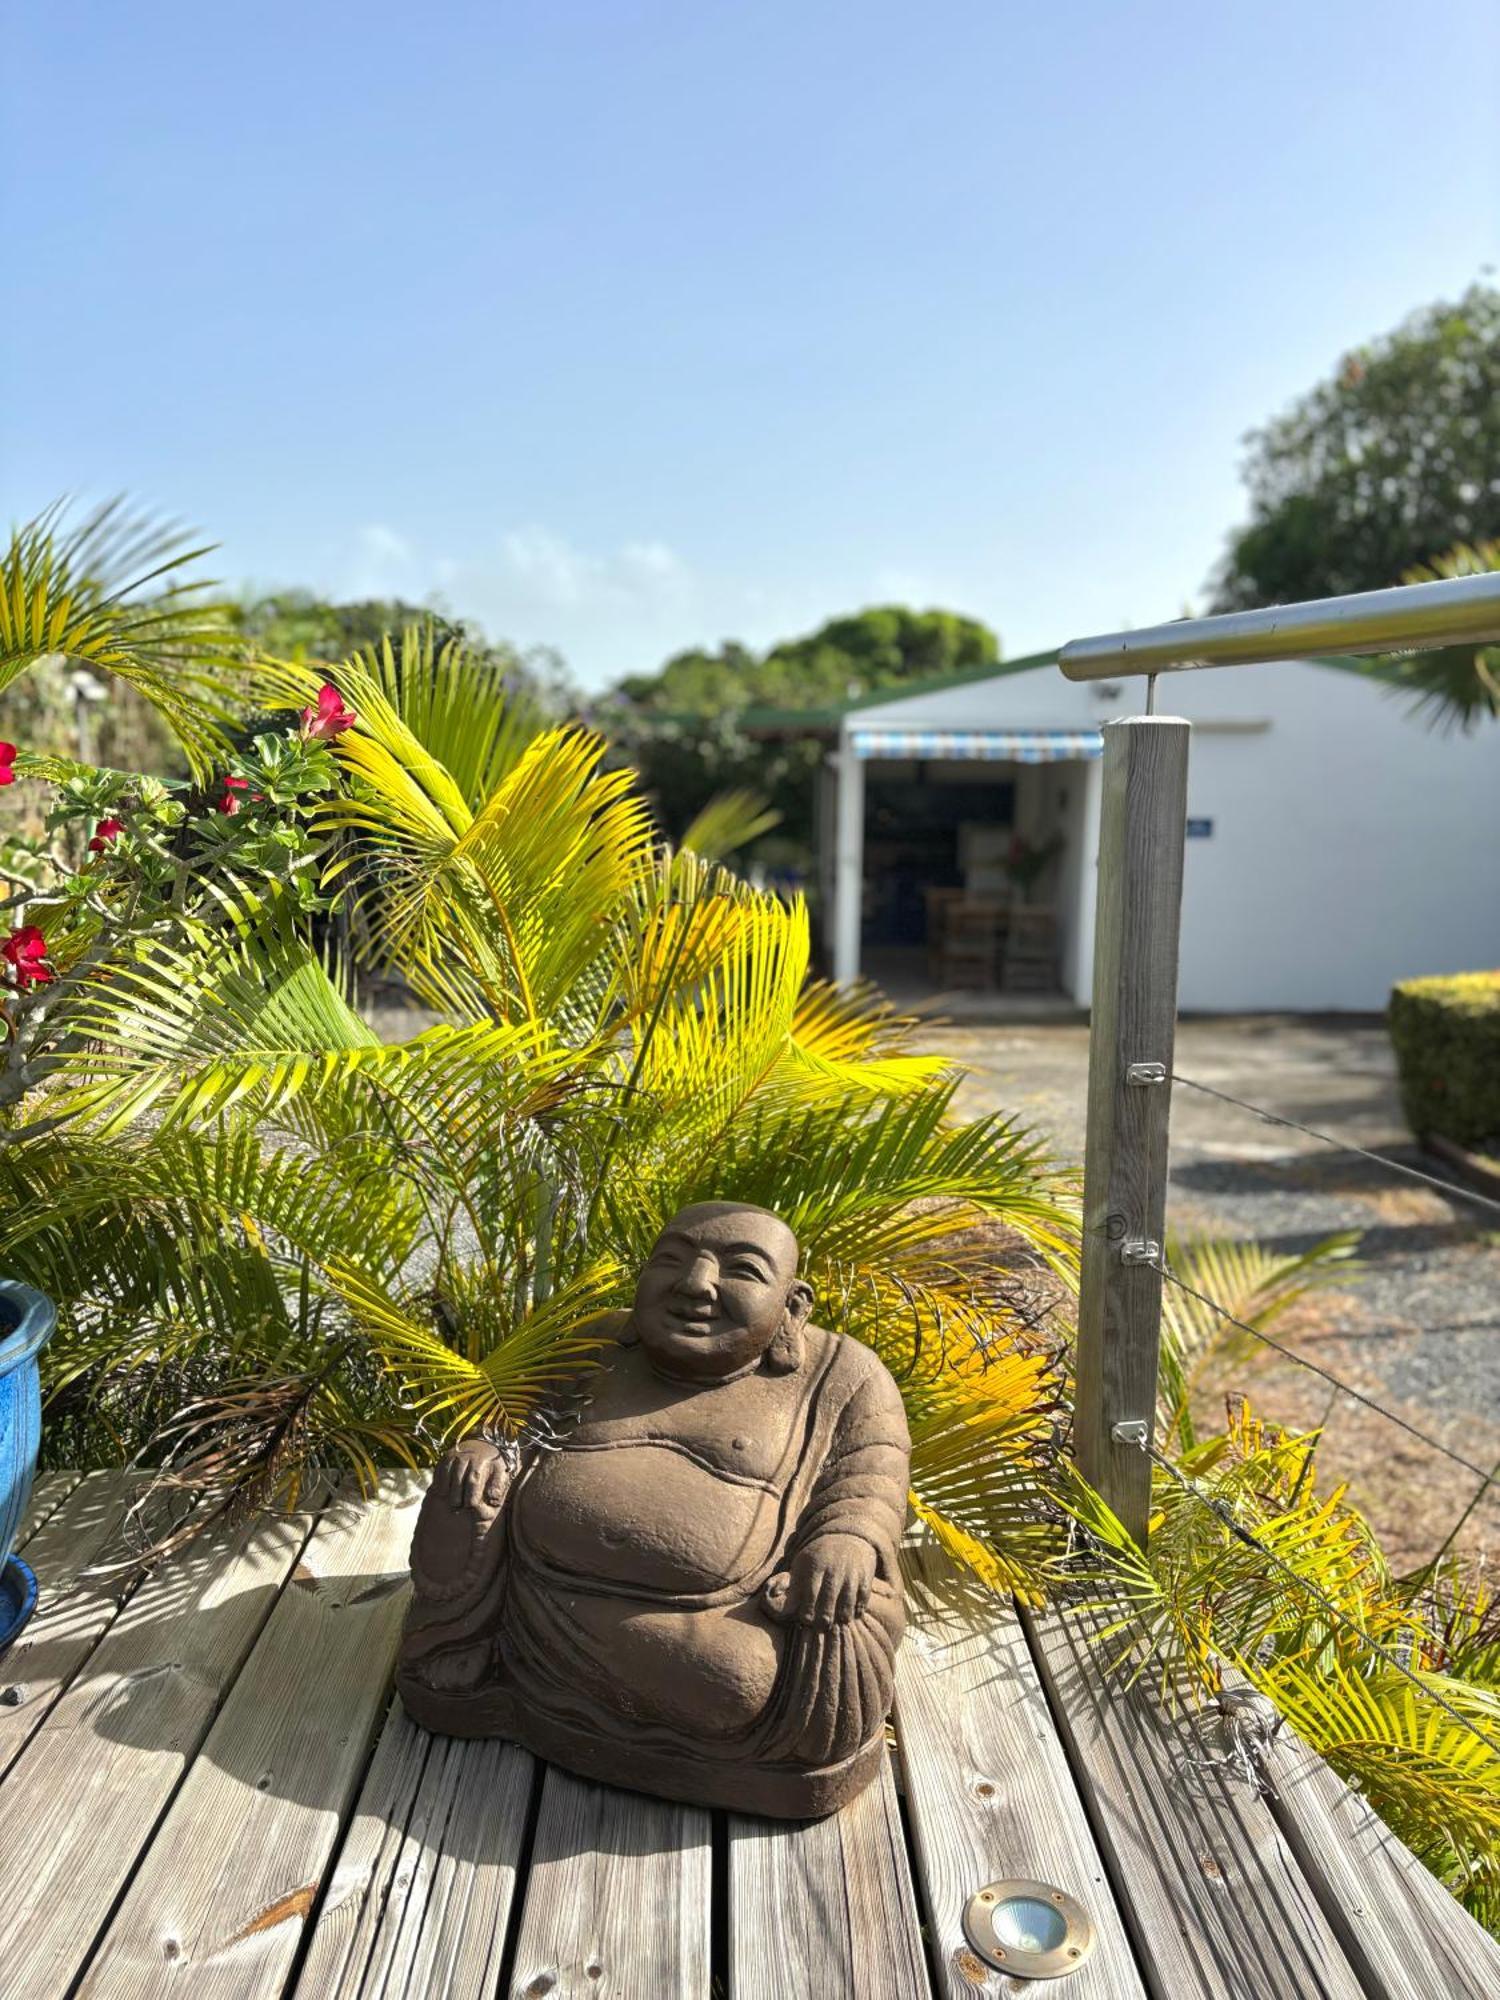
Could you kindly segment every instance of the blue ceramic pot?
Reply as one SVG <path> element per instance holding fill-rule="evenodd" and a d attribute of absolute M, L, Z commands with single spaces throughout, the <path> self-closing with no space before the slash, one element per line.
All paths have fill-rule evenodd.
<path fill-rule="evenodd" d="M 35 1606 L 37 1583 L 29 1567 L 13 1554 L 13 1546 L 31 1491 L 40 1440 L 40 1391 L 38 1357 L 55 1329 L 55 1310 L 50 1300 L 33 1288 L 12 1280 L 0 1279 L 0 1648 L 14 1639 Z"/>

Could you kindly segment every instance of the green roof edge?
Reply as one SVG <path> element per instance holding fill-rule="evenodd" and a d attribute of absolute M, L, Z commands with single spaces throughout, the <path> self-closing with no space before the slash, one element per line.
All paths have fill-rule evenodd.
<path fill-rule="evenodd" d="M 868 709 L 1056 665 L 1060 649 L 1055 648 L 906 683 L 895 683 L 835 705 L 804 708 L 752 706 L 735 712 L 735 718 L 744 729 L 835 728 L 845 717 Z M 1339 670 L 1387 685 L 1400 685 L 1400 677 L 1377 656 L 1327 655 L 1300 655 L 1298 663 Z M 684 722 L 704 719 L 693 711 L 662 712 L 657 719 Z"/>

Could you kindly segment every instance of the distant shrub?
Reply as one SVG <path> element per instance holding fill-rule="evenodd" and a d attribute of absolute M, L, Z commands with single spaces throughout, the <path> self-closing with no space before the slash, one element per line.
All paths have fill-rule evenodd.
<path fill-rule="evenodd" d="M 1500 1135 L 1500 973 L 1499 969 L 1406 981 L 1393 988 L 1389 1011 L 1389 1023 L 1406 1117 L 1416 1135 L 1438 1134 L 1466 1147 L 1481 1144 Z"/>

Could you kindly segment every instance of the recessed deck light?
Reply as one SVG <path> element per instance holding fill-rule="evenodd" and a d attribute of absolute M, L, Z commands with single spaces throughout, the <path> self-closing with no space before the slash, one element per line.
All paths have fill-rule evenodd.
<path fill-rule="evenodd" d="M 964 1913 L 964 1932 L 976 1953 L 996 1969 L 1024 1979 L 1062 1978 L 1079 1968 L 1094 1947 L 1094 1928 L 1086 1911 L 1076 1899 L 1048 1883 L 1019 1878 L 989 1883 L 972 1898 Z"/>

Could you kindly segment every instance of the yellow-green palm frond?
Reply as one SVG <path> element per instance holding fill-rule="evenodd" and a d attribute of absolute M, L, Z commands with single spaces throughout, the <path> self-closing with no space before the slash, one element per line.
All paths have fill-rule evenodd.
<path fill-rule="evenodd" d="M 200 775 L 210 771 L 228 749 L 224 720 L 229 657 L 229 630 L 221 608 L 207 599 L 212 586 L 182 574 L 206 549 L 185 547 L 182 534 L 127 514 L 118 500 L 97 509 L 69 530 L 58 506 L 13 532 L 0 560 L 0 691 L 42 658 L 61 657 L 115 676 L 135 689 L 162 716 Z"/>
<path fill-rule="evenodd" d="M 333 1278 L 356 1326 L 399 1385 L 405 1403 L 437 1439 L 446 1440 L 483 1427 L 517 1433 L 550 1395 L 570 1382 L 607 1336 L 600 1322 L 622 1302 L 624 1278 L 617 1264 L 601 1259 L 565 1281 L 540 1304 L 518 1307 L 506 1275 L 488 1264 L 450 1270 L 445 1277 L 447 1292 L 425 1301 L 397 1295 L 375 1283 L 355 1264 L 334 1267 Z"/>
<path fill-rule="evenodd" d="M 1037 1602 L 1055 1578 L 1066 1544 L 1062 1513 L 1051 1490 L 1057 1432 L 1052 1418 L 1061 1386 L 1046 1356 L 1010 1352 L 945 1381 L 912 1421 L 911 1504 L 914 1515 L 962 1565 L 991 1587 Z"/>
<path fill-rule="evenodd" d="M 1359 1269 L 1353 1257 L 1361 1237 L 1359 1231 L 1334 1233 L 1299 1255 L 1281 1255 L 1253 1239 L 1168 1238 L 1168 1267 L 1202 1298 L 1169 1283 L 1163 1289 L 1159 1400 L 1163 1433 L 1187 1447 L 1194 1442 L 1191 1402 L 1195 1386 L 1208 1366 L 1235 1364 L 1258 1347 L 1244 1326 L 1267 1330 L 1309 1292 L 1337 1281 L 1346 1283 Z M 1217 1313 L 1204 1299 L 1213 1299 L 1226 1310 Z"/>
<path fill-rule="evenodd" d="M 431 887 L 441 899 L 450 881 L 477 885 L 480 897 L 466 899 L 489 919 L 503 942 L 517 1010 L 532 1017 L 565 1016 L 575 1010 L 577 989 L 609 959 L 613 928 L 652 857 L 653 835 L 649 815 L 631 772 L 603 770 L 604 741 L 576 728 L 548 730 L 533 740 L 513 769 L 485 801 Z"/>
<path fill-rule="evenodd" d="M 85 1044 L 60 1064 L 68 1089 L 66 1115 L 91 1120 L 101 1133 L 117 1132 L 152 1108 L 166 1129 L 180 1120 L 216 1118 L 247 1099 L 264 1115 L 318 1077 L 326 1082 L 342 1070 L 391 1062 L 391 1054 L 355 1012 L 283 898 L 261 901 L 246 893 L 225 928 L 185 924 L 177 936 L 144 939 L 134 951 L 94 970 L 70 1004 L 69 1027 Z"/>
<path fill-rule="evenodd" d="M 826 981 L 807 982 L 797 1000 L 781 1076 L 793 1088 L 806 1093 L 845 1097 L 864 1092 L 881 1095 L 900 1094 L 939 1082 L 951 1067 L 941 1055 L 911 1052 L 908 1043 L 916 1022 L 900 1015 L 878 990 L 867 985 L 841 989 Z"/>
<path fill-rule="evenodd" d="M 408 624 L 399 635 L 387 634 L 379 646 L 362 649 L 337 664 L 273 660 L 254 663 L 250 671 L 252 689 L 270 706 L 297 709 L 312 704 L 321 685 L 331 677 L 347 701 L 398 756 L 414 741 L 449 777 L 471 811 L 477 810 L 511 771 L 545 722 L 534 701 L 513 685 L 500 660 L 476 653 L 456 637 L 439 644 L 433 622 Z M 400 725 L 400 737 L 391 726 L 392 718 Z"/>
<path fill-rule="evenodd" d="M 702 1130 L 716 1133 L 767 1081 L 785 1055 L 810 956 L 810 935 L 805 904 L 762 895 L 736 908 L 720 933 L 719 949 L 708 959 L 698 980 L 688 989 L 677 983 L 662 997 L 641 1037 L 632 1071 L 632 1085 L 666 1117 L 687 1107 Z"/>
<path fill-rule="evenodd" d="M 0 1253 L 61 1302 L 97 1298 L 122 1316 L 173 1303 L 181 1309 L 196 1295 L 183 1279 L 230 1237 L 239 1237 L 276 1269 L 304 1261 L 313 1269 L 356 1256 L 380 1279 L 393 1277 L 411 1253 L 425 1218 L 419 1194 L 406 1178 L 337 1153 L 311 1159 L 296 1150 L 266 1148 L 245 1124 L 205 1132 L 157 1131 L 122 1144 L 87 1134 L 54 1134 L 0 1154 L 0 1188 L 8 1198 L 0 1232 Z M 215 1323 L 232 1324 L 236 1303 L 230 1298 Z"/>
<path fill-rule="evenodd" d="M 871 1346 L 901 1383 L 909 1405 L 915 1407 L 940 1379 L 963 1378 L 1013 1351 L 1035 1357 L 1052 1346 L 1042 1333 L 1055 1292 L 1032 1268 L 1008 1269 L 961 1239 L 917 1248 L 906 1256 L 852 1267 L 829 1263 L 815 1256 L 805 1263 L 803 1273 L 815 1291 L 815 1309 L 836 1326 Z"/>
<path fill-rule="evenodd" d="M 1382 680 L 1413 695 L 1412 712 L 1437 728 L 1470 731 L 1482 721 L 1500 719 L 1500 648 L 1459 644 L 1386 658 L 1374 669 Z M 1404 584 L 1492 573 L 1500 569 L 1500 538 L 1459 544 L 1428 564 L 1418 564 L 1403 572 Z"/>
<path fill-rule="evenodd" d="M 429 756 L 378 691 L 355 678 L 345 696 L 360 709 L 360 724 L 340 737 L 337 754 L 353 780 L 350 792 L 319 815 L 325 829 L 345 831 L 368 849 L 380 869 L 372 893 L 382 900 L 383 955 L 422 990 L 473 1009 L 477 996 L 500 1018 L 586 1015 L 605 989 L 615 943 L 614 927 L 651 856 L 651 822 L 630 773 L 602 771 L 603 741 L 577 729 L 551 729 L 531 738 L 491 793 L 472 811 L 451 776 Z"/>
<path fill-rule="evenodd" d="M 1272 1430 L 1245 1409 L 1228 1432 L 1182 1454 L 1179 1463 L 1192 1491 L 1163 1471 L 1155 1476 L 1147 1557 L 1094 1525 L 1106 1573 L 1124 1598 L 1137 1666 L 1156 1669 L 1164 1689 L 1177 1687 L 1179 1674 L 1197 1688 L 1216 1688 L 1224 1659 L 1247 1661 L 1271 1655 L 1314 1663 L 1332 1656 L 1353 1627 L 1390 1646 L 1413 1627 L 1370 1529 L 1339 1487 L 1320 1497 L 1311 1475 L 1316 1434 L 1291 1435 Z M 1254 1542 L 1240 1539 L 1202 1498 L 1207 1493 Z"/>
<path fill-rule="evenodd" d="M 1365 1797 L 1380 1816 L 1401 1827 L 1404 1840 L 1440 1871 L 1455 1855 L 1464 1868 L 1493 1857 L 1500 1842 L 1500 1755 L 1483 1738 L 1496 1736 L 1500 1702 L 1494 1691 L 1443 1675 L 1418 1674 L 1423 1686 L 1475 1725 L 1471 1729 L 1389 1666 L 1346 1650 L 1345 1656 L 1322 1661 L 1314 1668 L 1298 1658 L 1239 1663 L 1308 1744 Z"/>
<path fill-rule="evenodd" d="M 715 862 L 745 846 L 780 823 L 782 815 L 770 807 L 764 798 L 749 790 L 735 788 L 714 796 L 693 819 L 681 837 L 680 846 L 706 861 Z"/>

